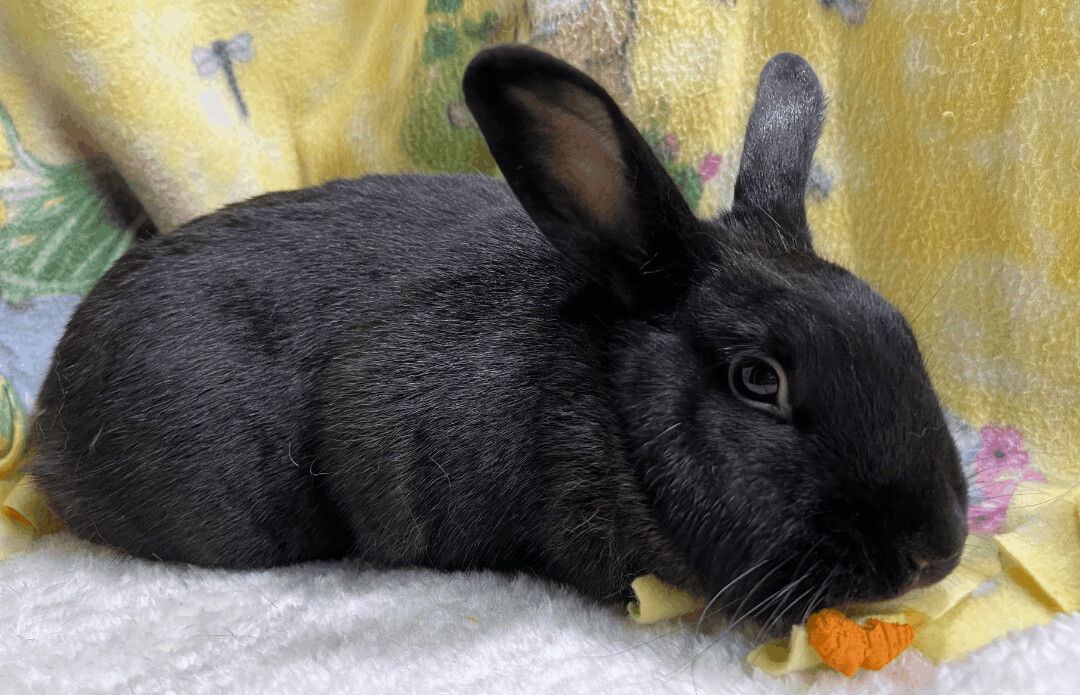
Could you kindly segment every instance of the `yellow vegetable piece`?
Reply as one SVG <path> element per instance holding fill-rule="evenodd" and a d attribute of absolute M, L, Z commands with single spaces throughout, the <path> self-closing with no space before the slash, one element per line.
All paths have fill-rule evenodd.
<path fill-rule="evenodd" d="M 636 579 L 630 584 L 637 600 L 628 603 L 628 611 L 631 618 L 637 623 L 652 623 L 699 612 L 704 608 L 703 601 L 662 581 L 654 575 L 650 574 Z"/>

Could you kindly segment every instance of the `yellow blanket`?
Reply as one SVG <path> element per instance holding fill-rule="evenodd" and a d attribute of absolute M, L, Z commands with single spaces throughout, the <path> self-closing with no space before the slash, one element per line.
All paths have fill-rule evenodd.
<path fill-rule="evenodd" d="M 458 81 L 469 56 L 485 44 L 519 39 L 549 50 L 592 72 L 625 106 L 702 215 L 728 203 L 757 70 L 777 50 L 800 52 L 819 70 L 831 105 L 811 184 L 810 216 L 819 252 L 851 268 L 906 311 L 924 347 L 930 371 L 949 411 L 972 479 L 974 537 L 964 566 L 941 586 L 909 600 L 934 620 L 916 638 L 916 647 L 938 658 L 951 658 L 1010 630 L 1046 620 L 1055 611 L 1079 610 L 1080 548 L 1074 486 L 1080 479 L 1080 99 L 1080 11 L 1075 3 L 818 0 L 393 0 L 21 0 L 0 5 L 0 320 L 0 556 L 49 528 L 48 514 L 18 473 L 28 413 L 46 356 L 19 326 L 59 327 L 64 319 L 49 298 L 82 294 L 128 244 L 132 230 L 154 225 L 166 232 L 193 217 L 256 194 L 376 171 L 495 169 L 462 101 Z M 774 671 L 807 665 L 774 645 L 756 661 Z"/>

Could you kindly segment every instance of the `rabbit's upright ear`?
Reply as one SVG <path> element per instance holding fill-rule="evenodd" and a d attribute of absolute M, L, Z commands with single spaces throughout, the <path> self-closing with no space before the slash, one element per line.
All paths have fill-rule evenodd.
<path fill-rule="evenodd" d="M 791 53 L 780 53 L 770 59 L 761 72 L 755 100 L 746 131 L 740 165 L 735 186 L 733 209 L 762 219 L 759 227 L 772 235 L 779 234 L 783 245 L 809 250 L 811 245 L 810 233 L 807 226 L 804 199 L 816 144 L 823 124 L 825 105 L 822 89 L 814 70 L 803 58 Z"/>
<path fill-rule="evenodd" d="M 482 50 L 469 64 L 462 81 L 465 98 L 507 182 L 531 218 L 558 249 L 596 281 L 630 306 L 662 302 L 685 284 L 691 255 L 687 243 L 697 222 L 678 189 L 639 132 L 598 84 L 575 68 L 540 51 L 518 44 Z"/>

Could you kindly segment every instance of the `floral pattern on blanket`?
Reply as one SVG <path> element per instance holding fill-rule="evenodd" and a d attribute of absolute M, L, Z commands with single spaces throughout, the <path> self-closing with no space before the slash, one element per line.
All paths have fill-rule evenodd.
<path fill-rule="evenodd" d="M 1029 461 L 1029 453 L 1024 449 L 1022 432 L 1013 427 L 1004 427 L 994 424 L 987 424 L 981 430 L 981 445 L 972 460 L 975 477 L 975 492 L 972 497 L 968 513 L 969 524 L 973 532 L 998 533 L 1004 529 L 1009 506 L 1021 485 L 1032 482 L 1047 483 L 1047 478 Z"/>

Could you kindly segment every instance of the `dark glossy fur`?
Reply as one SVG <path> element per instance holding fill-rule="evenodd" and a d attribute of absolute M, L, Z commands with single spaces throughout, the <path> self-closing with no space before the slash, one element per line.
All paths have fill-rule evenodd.
<path fill-rule="evenodd" d="M 34 429 L 40 452 L 34 474 L 54 510 L 76 533 L 141 556 L 226 567 L 260 567 L 350 554 L 384 565 L 523 570 L 569 583 L 594 598 L 622 598 L 634 576 L 651 572 L 707 596 L 731 583 L 729 614 L 759 606 L 795 618 L 820 604 L 890 596 L 951 570 L 964 539 L 965 488 L 955 451 L 911 332 L 901 315 L 863 282 L 813 254 L 801 202 L 824 106 L 811 68 L 795 56 L 780 55 L 765 70 L 748 131 L 734 208 L 713 221 L 696 221 L 648 147 L 603 91 L 583 74 L 530 48 L 504 47 L 482 52 L 466 73 L 465 93 L 508 183 L 479 176 L 378 176 L 256 198 L 137 245 L 108 272 L 72 317 L 42 392 Z M 791 422 L 749 407 L 729 393 L 727 363 L 746 353 L 770 355 L 783 365 L 791 384 Z M 563 174 L 591 183 L 598 174 L 616 182 L 594 197 Z M 565 174 L 582 151 L 595 158 L 587 172 Z"/>

